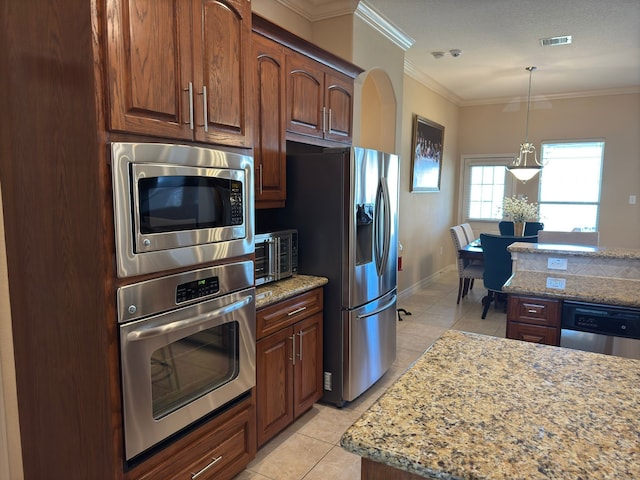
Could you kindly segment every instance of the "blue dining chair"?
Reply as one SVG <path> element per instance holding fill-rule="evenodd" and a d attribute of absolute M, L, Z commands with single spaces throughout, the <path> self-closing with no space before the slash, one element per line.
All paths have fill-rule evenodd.
<path fill-rule="evenodd" d="M 500 235 L 514 235 L 514 222 L 512 221 L 500 221 L 498 225 L 500 233 Z"/>
<path fill-rule="evenodd" d="M 543 230 L 544 224 L 540 222 L 525 222 L 523 236 L 530 236 L 537 235 L 538 230 Z M 514 235 L 514 221 L 500 221 L 498 225 L 499 229 L 501 235 Z"/>
<path fill-rule="evenodd" d="M 487 296 L 482 299 L 483 309 L 481 318 L 485 320 L 490 304 L 495 300 L 496 306 L 501 302 L 506 308 L 506 296 L 502 292 L 502 287 L 512 274 L 512 263 L 511 254 L 506 248 L 513 243 L 520 242 L 537 243 L 537 236 L 523 236 L 480 234 L 481 243 L 484 257 L 484 267 L 483 280 L 485 288 L 488 290 Z"/>

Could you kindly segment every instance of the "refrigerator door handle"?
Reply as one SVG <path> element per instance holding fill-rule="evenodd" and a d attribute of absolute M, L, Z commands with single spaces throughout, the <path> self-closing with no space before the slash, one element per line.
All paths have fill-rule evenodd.
<path fill-rule="evenodd" d="M 396 301 L 396 296 L 395 294 L 389 302 L 388 302 L 383 306 L 371 312 L 367 313 L 363 315 L 359 315 L 358 314 L 357 319 L 361 319 L 377 315 L 382 312 L 393 306 Z"/>
<path fill-rule="evenodd" d="M 390 246 L 390 225 L 391 221 L 390 214 L 390 199 L 386 180 L 383 176 L 379 182 L 376 197 L 376 201 L 375 205 L 376 211 L 374 215 L 375 220 L 374 227 L 374 253 L 377 273 L 380 277 L 385 273 L 388 261 Z M 382 245 L 380 245 L 380 235 L 382 229 Z"/>

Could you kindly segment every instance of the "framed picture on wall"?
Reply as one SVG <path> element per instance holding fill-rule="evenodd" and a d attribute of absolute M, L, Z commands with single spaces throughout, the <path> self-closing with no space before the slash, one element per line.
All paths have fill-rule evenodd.
<path fill-rule="evenodd" d="M 411 192 L 436 192 L 440 191 L 440 180 L 442 168 L 444 133 L 444 126 L 438 124 L 414 113 L 412 147 Z"/>

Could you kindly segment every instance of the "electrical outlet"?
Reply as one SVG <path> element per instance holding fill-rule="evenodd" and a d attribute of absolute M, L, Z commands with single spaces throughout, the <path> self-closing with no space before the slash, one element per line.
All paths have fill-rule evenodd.
<path fill-rule="evenodd" d="M 566 279 L 562 278 L 559 278 L 547 277 L 546 283 L 546 287 L 552 289 L 565 289 L 566 285 Z"/>
<path fill-rule="evenodd" d="M 629 198 L 629 205 L 636 205 L 637 199 L 636 195 L 630 195 Z"/>
<path fill-rule="evenodd" d="M 441 244 L 440 249 L 440 255 L 443 255 L 444 248 Z"/>
<path fill-rule="evenodd" d="M 332 389 L 332 374 L 329 372 L 324 372 L 324 390 L 329 391 L 333 390 Z"/>
<path fill-rule="evenodd" d="M 548 258 L 548 269 L 559 270 L 567 270 L 568 264 L 568 262 L 566 258 Z"/>

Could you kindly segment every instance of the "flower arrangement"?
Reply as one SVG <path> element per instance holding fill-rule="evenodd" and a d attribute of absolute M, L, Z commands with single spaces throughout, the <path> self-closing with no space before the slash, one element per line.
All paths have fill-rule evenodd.
<path fill-rule="evenodd" d="M 529 220 L 538 220 L 538 207 L 537 203 L 529 203 L 527 197 L 518 198 L 515 196 L 510 197 L 505 197 L 503 203 L 502 209 L 503 215 L 511 218 L 515 222 L 523 222 Z"/>

